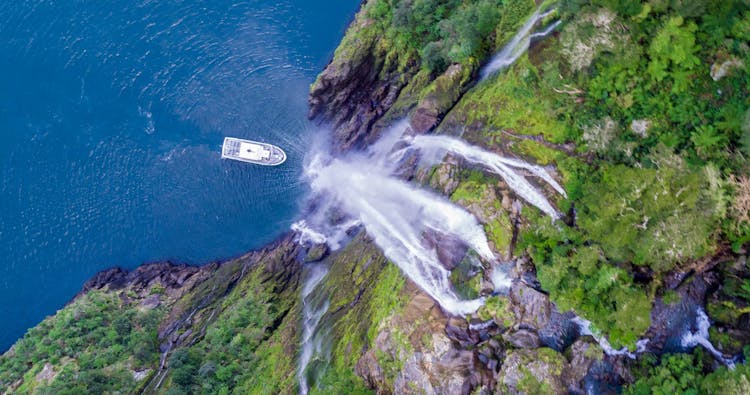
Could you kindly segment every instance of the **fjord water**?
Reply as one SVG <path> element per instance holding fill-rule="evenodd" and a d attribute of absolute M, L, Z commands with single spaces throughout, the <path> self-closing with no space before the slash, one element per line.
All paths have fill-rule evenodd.
<path fill-rule="evenodd" d="M 274 239 L 293 222 L 303 188 L 298 179 L 311 129 L 305 119 L 307 88 L 330 57 L 359 3 L 352 0 L 309 1 L 305 0 L 218 0 L 167 2 L 147 1 L 29 1 L 7 1 L 0 4 L 0 254 L 0 315 L 5 319 L 0 331 L 0 351 L 11 345 L 23 332 L 60 307 L 98 270 L 117 265 L 131 268 L 146 261 L 170 260 L 195 264 L 231 257 Z M 268 168 L 220 160 L 221 140 L 228 135 L 276 143 L 286 149 L 289 159 L 283 166 Z"/>

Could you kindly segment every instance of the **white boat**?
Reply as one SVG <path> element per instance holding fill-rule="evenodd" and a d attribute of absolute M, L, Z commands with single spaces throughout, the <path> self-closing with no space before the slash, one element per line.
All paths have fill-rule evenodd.
<path fill-rule="evenodd" d="M 285 162 L 286 158 L 285 152 L 280 148 L 274 145 L 255 141 L 229 137 L 225 137 L 222 150 L 222 159 L 230 159 L 250 163 L 271 166 L 279 165 Z"/>

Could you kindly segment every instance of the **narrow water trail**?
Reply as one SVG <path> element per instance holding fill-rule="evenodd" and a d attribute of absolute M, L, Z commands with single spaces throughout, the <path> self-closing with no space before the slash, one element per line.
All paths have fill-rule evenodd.
<path fill-rule="evenodd" d="M 686 348 L 692 348 L 699 345 L 703 347 L 716 359 L 731 369 L 735 367 L 736 360 L 732 358 L 726 358 L 723 353 L 716 349 L 709 339 L 709 329 L 711 325 L 709 318 L 703 309 L 699 308 L 697 311 L 695 324 L 696 330 L 687 329 L 681 340 L 682 346 Z"/>
<path fill-rule="evenodd" d="M 540 22 L 553 13 L 556 9 L 552 9 L 542 12 L 541 6 L 534 12 L 511 39 L 490 61 L 480 72 L 481 81 L 508 67 L 514 63 L 529 47 L 532 38 L 536 39 L 540 39 L 551 33 L 561 22 L 557 21 L 541 32 L 532 33 L 533 28 Z"/>
<path fill-rule="evenodd" d="M 316 298 L 314 291 L 327 275 L 329 268 L 325 263 L 308 264 L 305 271 L 301 296 L 303 321 L 302 322 L 302 335 L 301 348 L 297 372 L 297 376 L 300 386 L 300 394 L 305 395 L 309 392 L 309 386 L 306 374 L 306 370 L 313 356 L 316 352 L 320 352 L 321 341 L 316 336 L 319 323 L 323 316 L 327 311 L 329 306 L 329 302 L 327 298 Z"/>
<path fill-rule="evenodd" d="M 419 135 L 411 139 L 412 146 L 420 150 L 423 159 L 429 166 L 440 162 L 447 153 L 458 155 L 470 163 L 480 166 L 501 177 L 516 194 L 554 219 L 558 219 L 560 215 L 546 197 L 522 175 L 513 169 L 527 170 L 547 183 L 563 196 L 567 196 L 563 188 L 544 168 L 513 158 L 506 158 L 478 147 L 469 144 L 460 139 L 446 136 L 428 135 Z"/>

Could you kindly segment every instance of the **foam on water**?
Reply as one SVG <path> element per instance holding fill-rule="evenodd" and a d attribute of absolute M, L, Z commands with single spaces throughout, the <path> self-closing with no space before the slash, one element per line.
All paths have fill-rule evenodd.
<path fill-rule="evenodd" d="M 438 261 L 436 250 L 425 243 L 424 232 L 437 232 L 460 240 L 473 249 L 486 261 L 495 261 L 483 229 L 471 214 L 441 196 L 416 188 L 406 182 L 395 177 L 381 167 L 372 165 L 373 161 L 364 156 L 354 156 L 344 159 L 334 159 L 312 172 L 315 176 L 310 180 L 313 191 L 324 194 L 337 203 L 342 210 L 359 221 L 388 258 L 395 264 L 412 280 L 439 303 L 443 309 L 450 313 L 459 315 L 473 312 L 482 304 L 481 300 L 463 301 L 453 292 L 449 277 L 450 272 Z"/>
<path fill-rule="evenodd" d="M 625 356 L 631 359 L 635 359 L 637 354 L 645 351 L 650 339 L 639 339 L 636 343 L 636 351 L 632 352 L 626 347 L 619 349 L 614 349 L 611 345 L 606 337 L 599 334 L 595 334 L 591 329 L 591 322 L 577 315 L 572 321 L 577 324 L 581 335 L 584 336 L 592 336 L 597 342 L 605 353 L 606 354 L 612 356 Z"/>

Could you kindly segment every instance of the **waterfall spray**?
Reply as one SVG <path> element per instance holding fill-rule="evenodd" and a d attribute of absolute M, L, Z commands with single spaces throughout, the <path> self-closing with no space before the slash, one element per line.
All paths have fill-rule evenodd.
<path fill-rule="evenodd" d="M 379 161 L 365 156 L 355 156 L 344 159 L 335 159 L 312 172 L 315 177 L 310 181 L 313 191 L 326 194 L 330 199 L 335 200 L 341 209 L 358 220 L 387 257 L 428 294 L 448 313 L 459 315 L 471 313 L 481 306 L 482 300 L 463 301 L 454 293 L 449 279 L 450 271 L 441 264 L 434 246 L 429 246 L 424 239 L 425 234 L 432 233 L 450 237 L 475 250 L 479 256 L 490 262 L 494 259 L 482 227 L 470 213 L 440 196 L 414 187 L 406 182 L 391 175 L 388 170 L 374 164 Z"/>
<path fill-rule="evenodd" d="M 502 177 L 512 190 L 522 198 L 554 219 L 559 218 L 559 214 L 545 196 L 522 176 L 512 169 L 514 168 L 527 170 L 549 184 L 563 196 L 567 196 L 564 190 L 543 168 L 515 159 L 505 158 L 475 146 L 470 145 L 459 139 L 446 136 L 437 136 L 422 135 L 411 138 L 412 146 L 419 149 L 423 155 L 422 159 L 430 165 L 437 163 L 449 152 L 460 156 L 470 163 L 481 166 Z"/>
<path fill-rule="evenodd" d="M 450 272 L 438 258 L 439 243 L 430 243 L 426 240 L 430 235 L 453 240 L 471 249 L 492 266 L 490 276 L 497 292 L 507 289 L 511 282 L 505 267 L 497 262 L 490 248 L 483 228 L 472 214 L 439 195 L 420 189 L 397 177 L 398 165 L 408 152 L 409 147 L 404 147 L 404 134 L 409 122 L 403 121 L 391 128 L 364 154 L 333 158 L 318 151 L 307 164 L 304 174 L 310 183 L 313 195 L 321 204 L 310 212 L 306 219 L 293 224 L 292 229 L 297 232 L 301 243 L 326 244 L 334 250 L 343 246 L 353 228 L 362 226 L 390 261 L 437 302 L 446 313 L 457 315 L 473 314 L 483 303 L 484 299 L 463 300 L 454 292 L 449 278 Z M 517 160 L 502 157 L 452 138 L 419 136 L 410 142 L 424 152 L 423 159 L 430 157 L 436 164 L 448 151 L 460 155 L 469 162 L 481 166 L 501 176 L 518 195 L 553 218 L 560 217 L 555 209 L 539 191 L 514 169 L 526 170 L 547 182 L 559 193 L 565 196 L 565 190 L 542 168 Z M 305 372 L 314 354 L 322 351 L 318 326 L 328 307 L 328 299 L 315 298 L 314 290 L 327 273 L 327 266 L 319 264 L 309 269 L 302 291 L 303 313 L 303 329 L 301 351 L 297 375 L 301 394 L 308 394 L 309 386 Z M 559 21 L 540 33 L 529 34 L 534 25 L 553 11 L 541 14 L 538 9 L 501 52 L 497 54 L 482 72 L 482 79 L 514 62 L 528 48 L 530 39 L 544 37 L 556 28 Z M 339 208 L 347 218 L 331 224 L 328 212 Z"/>

